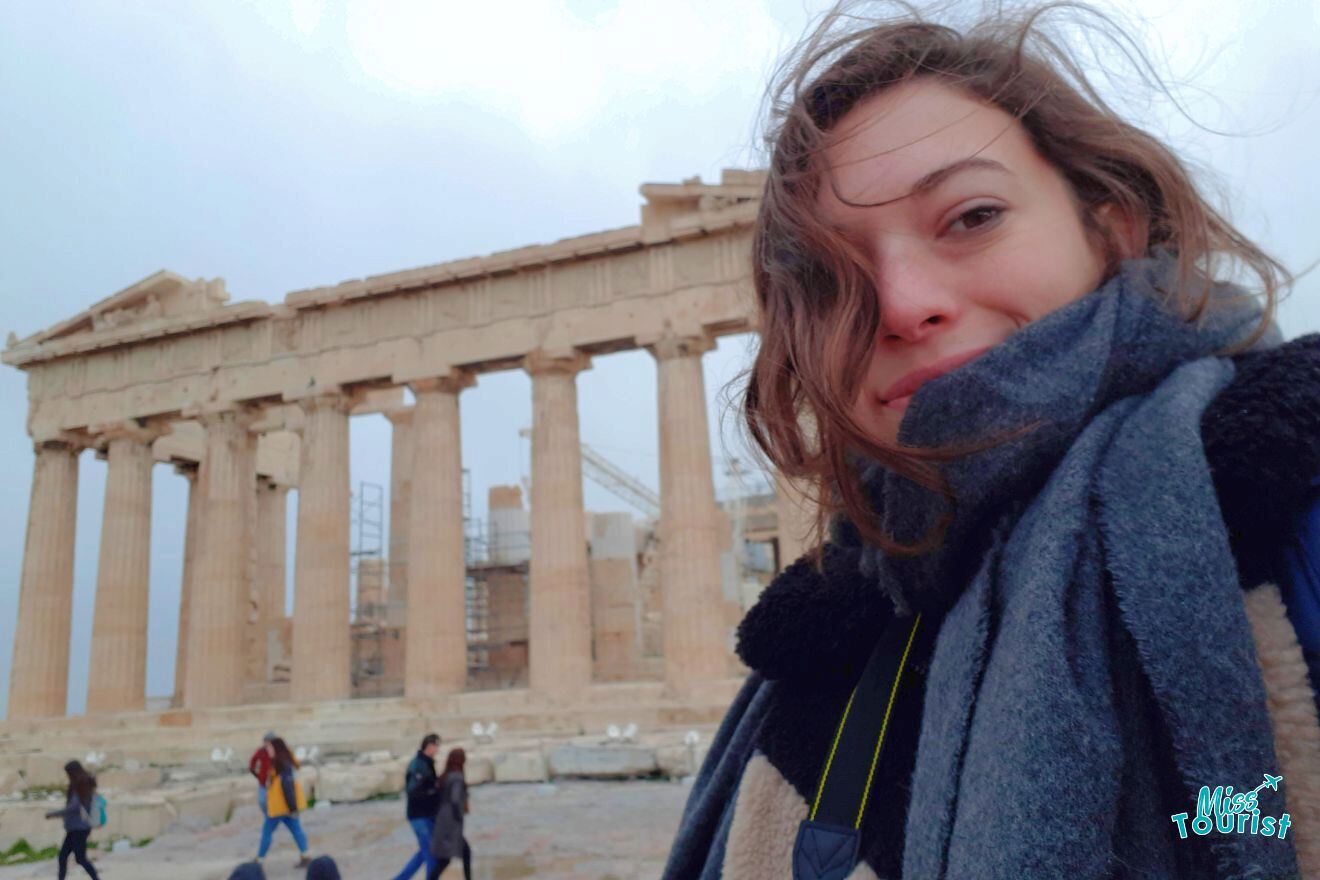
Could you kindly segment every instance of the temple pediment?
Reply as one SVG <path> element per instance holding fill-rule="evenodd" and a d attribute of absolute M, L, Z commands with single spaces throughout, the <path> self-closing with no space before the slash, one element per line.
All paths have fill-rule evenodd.
<path fill-rule="evenodd" d="M 202 279 L 190 280 L 168 270 L 162 270 L 96 303 L 79 314 L 20 341 L 11 339 L 10 346 L 38 345 L 75 336 L 204 313 L 222 307 L 228 299 L 223 279 Z"/>

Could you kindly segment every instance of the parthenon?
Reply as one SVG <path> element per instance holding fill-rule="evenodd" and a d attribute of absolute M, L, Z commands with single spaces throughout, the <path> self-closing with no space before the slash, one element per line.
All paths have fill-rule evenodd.
<path fill-rule="evenodd" d="M 8 704 L 8 722 L 64 716 L 67 705 L 74 532 L 80 454 L 91 449 L 108 461 L 94 610 L 87 712 L 90 716 L 144 711 L 152 466 L 166 460 L 189 485 L 174 702 L 179 710 L 206 710 L 254 702 L 252 668 L 267 668 L 284 608 L 286 495 L 299 492 L 287 699 L 297 702 L 343 701 L 351 697 L 349 417 L 384 411 L 394 427 L 390 554 L 408 559 L 388 576 L 388 601 L 407 604 L 403 696 L 407 701 L 436 701 L 469 690 L 460 432 L 462 393 L 486 372 L 521 368 L 532 378 L 532 423 L 526 679 L 529 699 L 548 706 L 581 702 L 593 682 L 592 616 L 576 376 L 597 356 L 630 349 L 646 349 L 657 363 L 660 438 L 659 592 L 663 608 L 663 696 L 679 703 L 708 686 L 727 696 L 732 676 L 729 622 L 721 613 L 720 541 L 701 359 L 718 336 L 754 330 L 749 283 L 750 234 L 763 181 L 760 172 L 725 171 L 719 183 L 646 184 L 638 225 L 287 294 L 281 303 L 229 302 L 223 284 L 161 271 L 47 330 L 8 344 L 2 361 L 28 373 L 29 419 L 35 459 Z M 779 558 L 796 558 L 807 513 L 788 493 L 779 493 Z"/>

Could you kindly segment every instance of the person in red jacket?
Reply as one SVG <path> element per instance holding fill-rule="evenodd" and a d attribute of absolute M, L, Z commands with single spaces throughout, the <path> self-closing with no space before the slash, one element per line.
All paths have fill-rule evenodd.
<path fill-rule="evenodd" d="M 249 771 L 256 778 L 258 785 L 258 801 L 263 817 L 267 817 L 267 784 L 272 773 L 274 753 L 272 742 L 277 738 L 274 732 L 264 733 L 262 746 L 255 751 L 249 762 Z"/>

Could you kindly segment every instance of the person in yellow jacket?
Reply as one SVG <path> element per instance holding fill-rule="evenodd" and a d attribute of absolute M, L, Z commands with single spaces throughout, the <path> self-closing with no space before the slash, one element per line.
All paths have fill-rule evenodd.
<path fill-rule="evenodd" d="M 262 829 L 257 861 L 263 861 L 271 846 L 273 832 L 278 824 L 283 824 L 289 829 L 300 852 L 300 859 L 296 867 L 305 867 L 311 863 L 307 839 L 297 814 L 307 808 L 306 796 L 296 773 L 298 763 L 283 739 L 276 737 L 267 744 L 272 756 L 270 775 L 266 781 L 267 800 L 267 813 Z"/>

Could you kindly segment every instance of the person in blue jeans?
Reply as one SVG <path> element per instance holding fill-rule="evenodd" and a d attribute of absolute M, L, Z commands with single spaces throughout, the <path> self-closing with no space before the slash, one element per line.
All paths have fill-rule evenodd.
<path fill-rule="evenodd" d="M 300 852 L 300 859 L 296 867 L 308 867 L 312 860 L 308 851 L 308 842 L 300 822 L 298 814 L 307 808 L 306 796 L 296 773 L 299 764 L 283 739 L 276 737 L 271 743 L 273 754 L 273 773 L 267 788 L 266 816 L 262 829 L 257 861 L 261 862 L 269 851 L 274 830 L 280 823 L 289 829 Z"/>
<path fill-rule="evenodd" d="M 430 733 L 423 738 L 419 750 L 408 766 L 405 779 L 406 815 L 418 843 L 418 849 L 400 872 L 396 875 L 395 880 L 409 880 L 419 868 L 425 865 L 428 876 L 434 867 L 436 859 L 431 854 L 431 838 L 436 816 L 440 806 L 440 792 L 434 762 L 434 758 L 440 747 L 441 739 L 438 734 Z"/>

